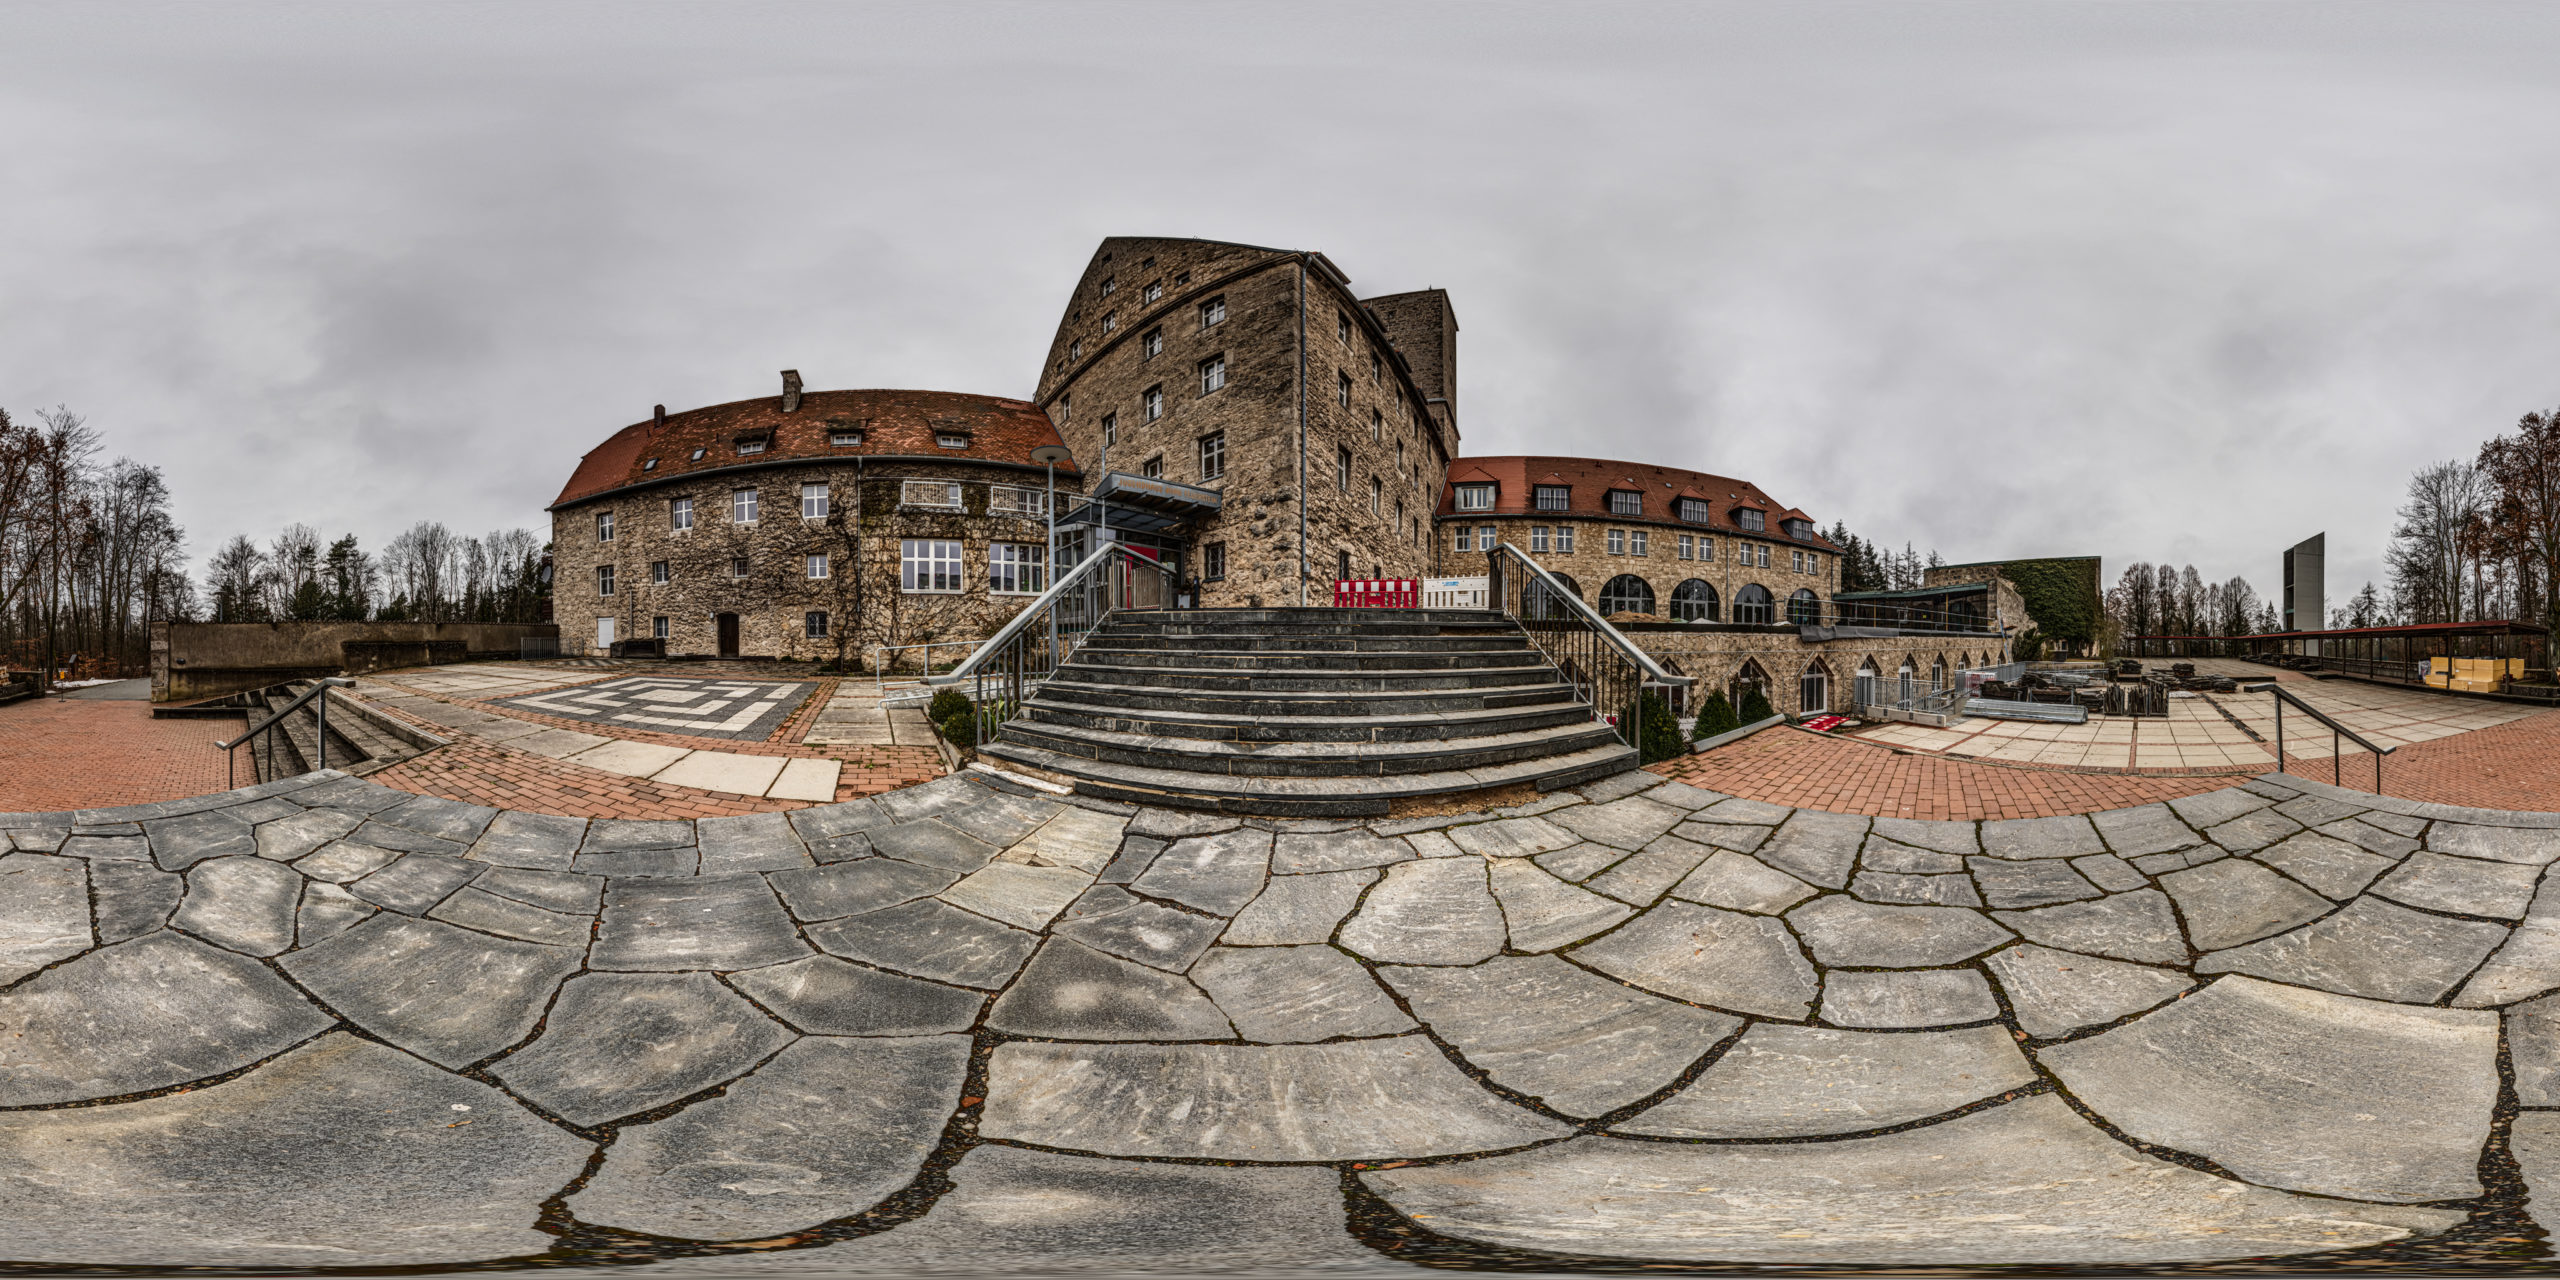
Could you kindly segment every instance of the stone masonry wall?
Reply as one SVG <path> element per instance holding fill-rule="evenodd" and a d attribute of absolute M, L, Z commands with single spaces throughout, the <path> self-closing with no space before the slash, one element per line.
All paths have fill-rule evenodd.
<path fill-rule="evenodd" d="M 1699 578 L 1715 589 L 1719 621 L 1732 621 L 1736 593 L 1754 583 L 1770 592 L 1778 619 L 1785 619 L 1787 602 L 1797 590 L 1812 590 L 1817 599 L 1827 601 L 1837 587 L 1838 556 L 1822 552 L 1818 569 L 1799 571 L 1795 555 L 1813 553 L 1801 546 L 1718 529 L 1710 531 L 1672 521 L 1627 519 L 1604 520 L 1554 514 L 1443 516 L 1438 531 L 1443 575 L 1472 576 L 1487 572 L 1480 531 L 1487 526 L 1498 528 L 1502 539 L 1520 547 L 1551 573 L 1566 577 L 1584 601 L 1597 605 L 1604 586 L 1615 577 L 1628 573 L 1644 579 L 1654 592 L 1654 615 L 1670 619 L 1673 591 L 1685 581 Z M 1679 539 L 1684 533 L 1710 545 L 1709 559 L 1679 559 Z M 1575 530 L 1573 552 L 1559 552 L 1553 529 L 1567 525 Z M 1623 553 L 1609 553 L 1609 530 L 1625 532 Z M 1633 531 L 1644 530 L 1648 547 L 1643 557 L 1633 554 Z M 1546 551 L 1535 551 L 1532 529 L 1549 529 Z M 1459 530 L 1469 532 L 1469 551 L 1457 551 Z M 1752 550 L 1752 566 L 1742 566 L 1742 551 Z M 1758 564 L 1760 549 L 1768 551 L 1767 568 Z"/>
<path fill-rule="evenodd" d="M 1950 673 L 2001 662 L 2007 649 L 2001 637 L 1985 635 L 1909 636 L 1886 639 L 1847 639 L 1816 643 L 1804 642 L 1793 628 L 1750 630 L 1639 624 L 1621 628 L 1627 637 L 1676 673 L 1700 678 L 1694 697 L 1702 697 L 1709 688 L 1731 691 L 1753 666 L 1768 682 L 1762 686 L 1774 709 L 1793 716 L 1807 713 L 1800 696 L 1800 678 L 1811 664 L 1820 663 L 1828 681 L 1827 710 L 1846 711 L 1850 701 L 1850 682 L 1861 665 L 1872 660 L 1880 677 L 1891 679 L 1906 659 L 1925 681 L 1940 661 Z M 1694 702 L 1683 710 L 1694 714 Z"/>

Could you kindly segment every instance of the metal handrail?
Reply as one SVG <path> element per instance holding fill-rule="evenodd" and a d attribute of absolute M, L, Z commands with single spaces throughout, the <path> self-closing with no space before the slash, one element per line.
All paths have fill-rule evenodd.
<path fill-rule="evenodd" d="M 1158 569 L 1169 576 L 1171 571 L 1160 563 L 1137 555 L 1120 542 L 1109 542 L 1102 545 L 1062 576 L 950 671 L 939 676 L 927 675 L 924 683 L 940 686 L 956 684 L 977 674 L 981 667 L 1024 630 L 1040 619 L 1069 591 L 1089 587 L 1088 577 L 1108 561 L 1116 550 L 1135 562 Z"/>
<path fill-rule="evenodd" d="M 2379 747 L 2353 730 L 2344 726 L 2297 696 L 2272 683 L 2267 686 L 2275 701 L 2279 774 L 2286 772 L 2284 747 L 2283 710 L 2288 703 L 2333 730 L 2333 785 L 2342 785 L 2342 753 L 2339 747 L 2339 738 L 2353 740 L 2373 755 L 2375 768 L 2374 795 L 2382 795 L 2382 757 L 2397 749 Z"/>
<path fill-rule="evenodd" d="M 236 748 L 273 728 L 286 717 L 315 698 L 320 699 L 316 715 L 318 727 L 318 745 L 315 771 L 326 770 L 327 733 L 326 716 L 327 700 L 324 695 L 332 688 L 353 687 L 358 682 L 347 677 L 323 677 L 313 682 L 312 687 L 269 716 L 266 720 L 246 730 L 237 738 L 227 741 L 217 741 L 215 745 L 226 752 L 226 777 L 228 783 L 236 784 Z"/>
<path fill-rule="evenodd" d="M 1587 625 L 1593 628 L 1610 644 L 1633 662 L 1646 677 L 1645 683 L 1676 687 L 1687 687 L 1696 683 L 1696 678 L 1669 673 L 1643 650 L 1628 640 L 1600 615 L 1523 551 L 1506 540 L 1498 544 L 1496 553 L 1506 552 L 1531 571 L 1546 589 L 1549 597 L 1564 602 Z"/>

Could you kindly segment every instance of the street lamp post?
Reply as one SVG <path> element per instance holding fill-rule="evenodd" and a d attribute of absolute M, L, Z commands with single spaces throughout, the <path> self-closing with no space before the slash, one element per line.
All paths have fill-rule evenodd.
<path fill-rule="evenodd" d="M 1071 452 L 1063 446 L 1051 445 L 1034 449 L 1031 458 L 1047 467 L 1047 545 L 1044 590 L 1049 584 L 1046 579 L 1055 575 L 1059 566 L 1054 471 L 1057 462 L 1071 460 Z M 1049 611 L 1047 630 L 1051 663 L 1055 663 L 1057 654 L 1056 611 L 1054 605 Z"/>

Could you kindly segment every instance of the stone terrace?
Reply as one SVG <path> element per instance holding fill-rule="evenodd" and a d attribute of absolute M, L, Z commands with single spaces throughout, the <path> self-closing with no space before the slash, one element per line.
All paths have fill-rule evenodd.
<path fill-rule="evenodd" d="M 1053 796 L 976 771 L 860 801 L 689 822 L 589 821 L 468 806 L 323 774 L 141 809 L 0 816 L 0 1133 L 2 1252 L 20 1262 L 293 1267 L 647 1256 L 671 1241 L 756 1252 L 736 1268 L 1364 1268 L 1400 1253 L 1554 1271 L 1601 1259 L 1786 1264 L 2159 1264 L 2328 1252 L 2340 1266 L 2537 1256 L 2504 1153 L 2535 1183 L 2560 1172 L 2560 984 L 2560 815 L 2459 810 L 2273 777 L 2086 816 L 1939 822 L 1794 809 L 1630 772 L 1494 813 L 1367 822 L 1217 818 Z M 2501 1035 L 2521 1111 L 2501 1121 Z"/>

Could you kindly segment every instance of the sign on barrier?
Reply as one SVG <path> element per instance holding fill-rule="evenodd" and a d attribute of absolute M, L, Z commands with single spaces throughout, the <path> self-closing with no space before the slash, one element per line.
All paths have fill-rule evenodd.
<path fill-rule="evenodd" d="M 1482 609 L 1487 607 L 1488 577 L 1487 576 L 1435 578 L 1422 580 L 1422 607 L 1437 609 Z"/>
<path fill-rule="evenodd" d="M 1420 581 L 1412 579 L 1370 579 L 1366 580 L 1336 580 L 1334 587 L 1334 608 L 1419 608 Z"/>

